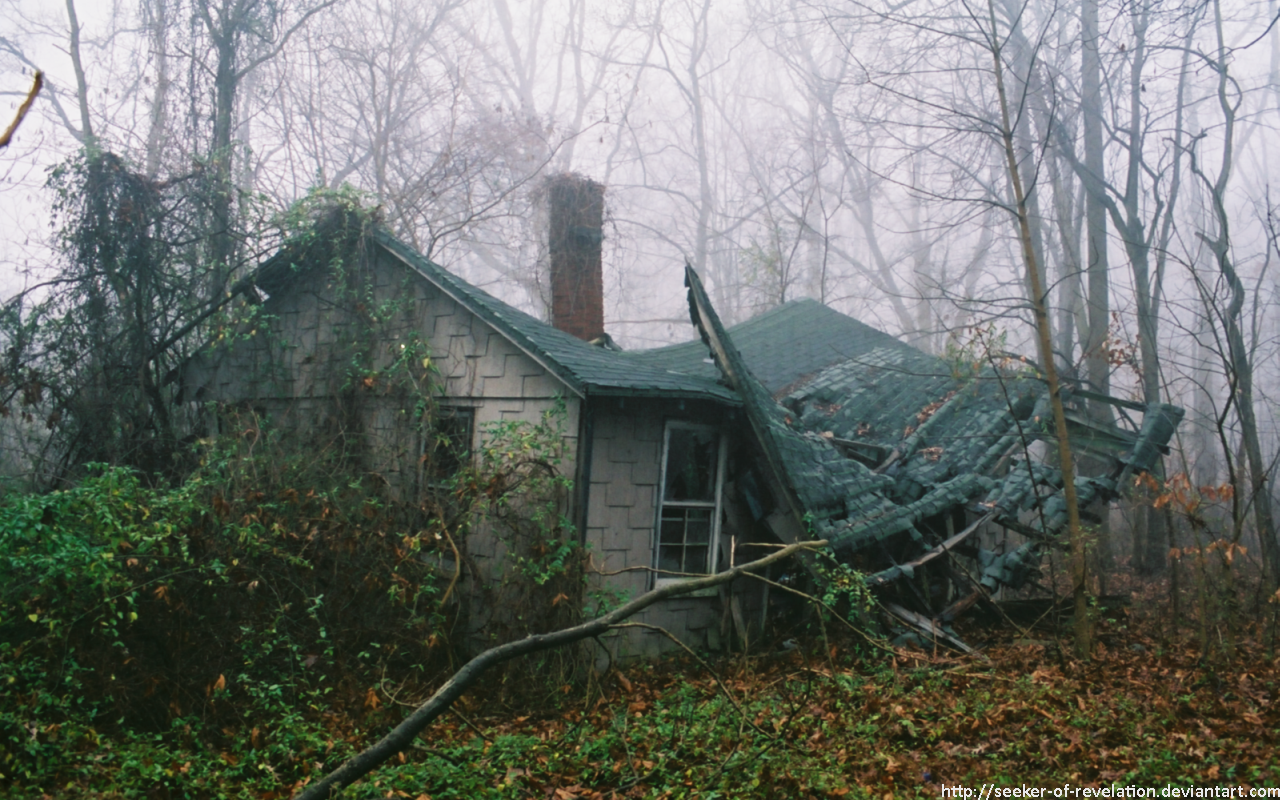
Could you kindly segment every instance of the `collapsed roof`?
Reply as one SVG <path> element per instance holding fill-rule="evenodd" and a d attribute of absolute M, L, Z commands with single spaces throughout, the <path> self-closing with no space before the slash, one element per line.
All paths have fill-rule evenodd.
<path fill-rule="evenodd" d="M 961 369 L 811 301 L 786 306 L 731 335 L 722 325 L 695 271 L 685 269 L 692 320 L 724 381 L 739 394 L 775 482 L 787 496 L 793 514 L 815 538 L 827 539 L 837 558 L 848 561 L 872 553 L 864 562 L 881 568 L 867 580 L 872 587 L 888 585 L 958 544 L 982 524 L 989 521 L 1022 534 L 1027 544 L 1009 553 L 973 552 L 982 575 L 974 577 L 987 593 L 1023 584 L 1039 563 L 1040 547 L 1055 540 L 1067 521 L 1061 471 L 1038 457 L 1053 440 L 1048 388 L 1032 362 L 995 355 L 979 370 Z M 1071 443 L 1099 467 L 1075 480 L 1080 507 L 1117 498 L 1136 474 L 1156 470 L 1184 410 L 1167 404 L 1145 405 L 1077 390 L 1063 391 Z M 959 508 L 978 520 L 945 541 L 924 523 Z M 652 362 L 685 372 L 696 369 L 686 345 L 642 355 Z M 1082 400 L 1111 404 L 1132 424 L 1130 429 L 1088 418 Z M 907 549 L 883 547 L 892 536 L 911 542 Z"/>

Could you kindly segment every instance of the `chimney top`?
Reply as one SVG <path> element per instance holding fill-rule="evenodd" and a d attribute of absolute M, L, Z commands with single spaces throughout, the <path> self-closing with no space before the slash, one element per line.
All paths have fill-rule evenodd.
<path fill-rule="evenodd" d="M 559 329 L 589 342 L 604 335 L 602 259 L 604 186 L 580 175 L 562 174 L 549 178 L 547 188 L 549 215 L 549 248 L 551 275 L 551 308 L 552 324 Z"/>

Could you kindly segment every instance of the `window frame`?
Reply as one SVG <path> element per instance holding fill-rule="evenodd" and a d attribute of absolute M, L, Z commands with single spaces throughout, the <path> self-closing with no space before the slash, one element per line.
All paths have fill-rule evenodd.
<path fill-rule="evenodd" d="M 440 403 L 433 409 L 432 424 L 423 427 L 418 448 L 418 466 L 419 482 L 422 489 L 439 489 L 447 486 L 449 480 L 474 462 L 476 427 L 476 410 L 475 406 L 452 403 Z M 451 471 L 440 470 L 433 451 L 442 446 L 455 452 L 451 454 L 456 461 Z M 440 421 L 446 419 L 455 424 L 461 420 L 465 420 L 464 430 L 449 432 L 459 434 L 455 437 L 450 435 L 440 436 L 441 428 Z M 457 444 L 465 444 L 461 451 L 457 450 Z M 434 465 L 438 469 L 428 470 L 428 464 Z M 451 440 L 447 445 L 443 440 Z"/>
<path fill-rule="evenodd" d="M 678 420 L 668 420 L 664 426 L 659 481 L 656 491 L 655 521 L 653 528 L 652 565 L 654 569 L 654 587 L 686 581 L 704 575 L 714 574 L 718 571 L 723 510 L 723 492 L 728 452 L 728 436 L 726 431 L 718 425 Z M 666 497 L 668 464 L 672 431 L 685 430 L 710 432 L 717 437 L 718 446 L 715 464 L 714 497 L 713 501 L 668 501 Z M 683 575 L 664 575 L 659 571 L 661 560 L 663 515 L 666 508 L 699 508 L 710 509 L 712 514 L 708 546 L 708 572 Z"/>

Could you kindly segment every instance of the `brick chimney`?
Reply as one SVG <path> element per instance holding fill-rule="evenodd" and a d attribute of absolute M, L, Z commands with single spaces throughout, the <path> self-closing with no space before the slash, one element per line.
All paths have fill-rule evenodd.
<path fill-rule="evenodd" d="M 563 173 L 548 180 L 549 246 L 551 281 L 551 313 L 553 326 L 588 342 L 604 335 L 602 257 L 604 186 L 582 176 Z"/>

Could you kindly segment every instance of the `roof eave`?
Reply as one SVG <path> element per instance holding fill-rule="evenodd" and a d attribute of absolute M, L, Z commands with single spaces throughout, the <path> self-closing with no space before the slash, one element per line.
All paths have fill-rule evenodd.
<path fill-rule="evenodd" d="M 591 384 L 586 384 L 586 396 L 603 398 L 616 397 L 628 398 L 632 397 L 658 400 L 665 399 L 710 401 L 735 408 L 743 407 L 743 403 L 740 398 L 727 392 L 722 394 L 696 389 L 649 389 Z"/>

